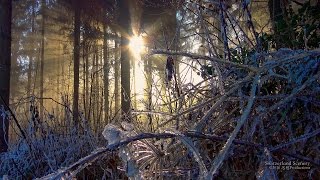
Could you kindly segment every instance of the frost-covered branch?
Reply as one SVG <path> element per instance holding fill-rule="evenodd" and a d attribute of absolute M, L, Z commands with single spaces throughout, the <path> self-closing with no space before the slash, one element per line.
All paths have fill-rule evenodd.
<path fill-rule="evenodd" d="M 230 61 L 226 61 L 221 59 L 217 57 L 211 56 L 211 57 L 187 52 L 179 52 L 164 50 L 159 50 L 155 49 L 150 51 L 150 54 L 155 54 L 172 55 L 176 55 L 181 56 L 188 57 L 192 59 L 199 59 L 212 61 L 223 64 L 230 65 L 240 68 L 255 72 L 256 72 L 259 70 L 255 67 L 251 66 L 237 63 Z"/>

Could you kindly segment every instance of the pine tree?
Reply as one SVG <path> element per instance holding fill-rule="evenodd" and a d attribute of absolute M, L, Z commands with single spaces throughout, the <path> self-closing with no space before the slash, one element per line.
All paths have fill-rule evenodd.
<path fill-rule="evenodd" d="M 10 77 L 11 55 L 11 26 L 12 8 L 12 4 L 11 0 L 0 0 L 0 57 L 0 109 L 1 115 L 0 113 L 1 119 L 5 122 L 0 124 L 0 152 L 6 152 L 8 148 L 8 140 L 9 120 L 8 115 L 3 112 L 8 110 L 10 89 Z"/>

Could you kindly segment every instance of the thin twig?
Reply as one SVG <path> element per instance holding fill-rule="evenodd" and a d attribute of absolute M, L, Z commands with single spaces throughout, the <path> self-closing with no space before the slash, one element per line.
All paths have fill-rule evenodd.
<path fill-rule="evenodd" d="M 231 65 L 237 67 L 242 68 L 240 69 L 245 69 L 254 72 L 258 72 L 258 69 L 255 67 L 247 65 L 237 63 L 230 61 L 225 61 L 217 57 L 210 56 L 212 57 L 200 55 L 192 53 L 184 52 L 179 52 L 163 50 L 155 50 L 157 49 L 149 51 L 152 54 L 157 54 L 174 55 L 178 55 L 188 57 L 192 59 L 200 59 L 214 61 L 223 64 Z"/>

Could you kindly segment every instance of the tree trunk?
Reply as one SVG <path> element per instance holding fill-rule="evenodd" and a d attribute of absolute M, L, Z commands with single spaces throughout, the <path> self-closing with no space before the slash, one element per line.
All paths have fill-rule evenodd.
<path fill-rule="evenodd" d="M 152 110 L 152 86 L 153 82 L 152 75 L 152 63 L 151 58 L 146 58 L 148 59 L 144 61 L 145 63 L 146 82 L 146 93 L 145 97 L 147 97 L 146 101 L 147 101 L 146 105 L 146 109 L 151 112 Z M 152 132 L 152 115 L 149 113 L 147 116 L 149 125 Z"/>
<path fill-rule="evenodd" d="M 271 23 L 274 29 L 276 27 L 275 23 L 282 19 L 283 19 L 283 11 L 281 7 L 282 5 L 281 6 L 281 1 L 279 0 L 269 0 L 268 3 L 270 15 L 270 16 Z"/>
<path fill-rule="evenodd" d="M 123 1 L 119 1 L 119 12 L 120 10 L 119 22 L 121 30 L 121 60 L 120 58 L 121 64 L 121 107 L 122 113 L 130 117 L 131 102 L 130 95 L 130 55 L 128 47 L 129 43 L 128 35 L 129 36 L 131 36 L 130 22 L 130 18 L 128 16 L 129 13 L 128 0 L 121 0 Z"/>
<path fill-rule="evenodd" d="M 83 75 L 84 79 L 83 77 L 83 84 L 82 95 L 83 99 L 81 100 L 83 100 L 84 116 L 86 116 L 86 108 L 87 110 L 86 101 L 86 77 L 85 79 L 86 73 L 86 58 L 87 54 L 86 49 L 85 37 L 82 43 L 83 47 L 82 48 L 82 54 L 83 52 L 82 58 L 83 64 L 82 62 Z"/>
<path fill-rule="evenodd" d="M 108 123 L 109 115 L 109 72 L 110 68 L 109 61 L 109 56 L 108 41 L 107 28 L 104 24 L 104 47 L 103 51 L 104 65 L 104 120 L 107 124 Z"/>
<path fill-rule="evenodd" d="M 73 85 L 74 89 L 73 94 L 73 122 L 76 128 L 78 129 L 79 123 L 79 107 L 78 103 L 79 99 L 79 75 L 80 47 L 80 8 L 78 5 L 79 2 L 75 1 L 74 2 L 74 9 L 75 13 L 74 18 L 74 78 Z"/>
<path fill-rule="evenodd" d="M 118 37 L 116 32 L 115 34 L 115 44 L 114 55 L 115 53 L 114 58 L 115 62 L 114 67 L 114 71 L 115 85 L 114 89 L 115 103 L 115 113 L 118 114 L 119 106 L 119 68 L 120 66 L 118 56 L 118 52 L 119 54 L 118 49 L 119 51 L 118 46 Z"/>
<path fill-rule="evenodd" d="M 31 43 L 31 51 L 29 55 L 29 60 L 27 76 L 27 95 L 28 97 L 31 96 L 31 89 L 32 75 L 33 65 L 35 53 L 34 50 L 34 43 L 35 43 L 34 39 L 35 33 L 35 27 L 34 29 L 35 23 L 35 12 L 34 5 L 32 5 L 32 10 L 31 27 L 31 32 L 32 36 Z M 28 103 L 27 106 L 29 106 Z"/>
<path fill-rule="evenodd" d="M 95 129 L 96 130 L 98 129 L 99 119 L 99 114 L 100 106 L 99 99 L 100 101 L 99 92 L 99 60 L 99 49 L 98 44 L 96 44 L 95 51 L 95 62 L 94 81 L 95 81 L 94 85 L 94 89 L 95 99 L 94 98 L 95 108 L 94 107 L 95 114 L 94 119 L 96 124 Z"/>
<path fill-rule="evenodd" d="M 90 90 L 89 83 L 89 56 L 90 46 L 88 43 L 85 48 L 86 48 L 85 65 L 85 105 L 84 103 L 85 111 L 85 117 L 88 121 L 90 116 L 89 110 L 90 106 L 89 105 L 89 88 Z"/>
<path fill-rule="evenodd" d="M 12 0 L 0 0 L 0 57 L 0 111 L 3 110 L 7 111 L 7 105 L 9 105 L 10 83 L 10 77 L 11 55 L 11 28 L 12 6 Z M 8 148 L 8 140 L 9 120 L 9 116 L 1 116 L 0 131 L 0 152 L 6 152 Z"/>
<path fill-rule="evenodd" d="M 45 37 L 45 29 L 44 31 L 45 25 L 45 19 L 44 21 L 45 13 L 45 0 L 43 0 L 41 1 L 42 15 L 42 20 L 41 39 L 41 54 L 40 71 L 40 109 L 40 117 L 42 120 L 43 114 L 43 109 L 44 111 L 43 103 L 44 85 L 44 55 Z"/>
<path fill-rule="evenodd" d="M 19 55 L 18 52 L 20 47 L 20 43 L 17 39 L 16 41 L 12 41 L 11 46 L 11 52 L 12 50 L 11 59 L 11 64 L 10 87 L 11 87 L 10 92 L 11 99 L 13 100 L 19 96 L 19 74 L 23 73 L 22 72 L 22 70 L 19 66 L 18 59 Z M 14 35 L 14 32 L 11 32 L 12 36 Z"/>
<path fill-rule="evenodd" d="M 285 9 L 286 5 L 285 1 L 275 0 L 269 0 L 268 3 L 269 8 L 271 25 L 272 25 L 275 42 L 276 49 L 282 48 L 287 46 L 287 43 L 284 43 L 285 40 L 282 39 L 288 39 L 285 37 L 281 37 L 284 35 L 280 33 L 279 32 L 279 24 L 282 20 L 284 22 L 286 18 Z M 289 37 L 292 36 L 292 29 L 290 28 L 288 28 L 288 33 L 286 33 Z"/>

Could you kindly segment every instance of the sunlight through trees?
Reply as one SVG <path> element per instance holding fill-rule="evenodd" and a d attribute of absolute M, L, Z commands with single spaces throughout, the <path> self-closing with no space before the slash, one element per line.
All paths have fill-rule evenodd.
<path fill-rule="evenodd" d="M 18 1 L 0 0 L 0 179 L 205 179 L 317 179 L 319 172 L 320 94 L 320 53 L 319 49 L 320 35 L 320 3 L 316 0 L 305 1 L 259 0 L 245 1 L 223 0 L 218 1 L 202 0 L 36 0 Z"/>

